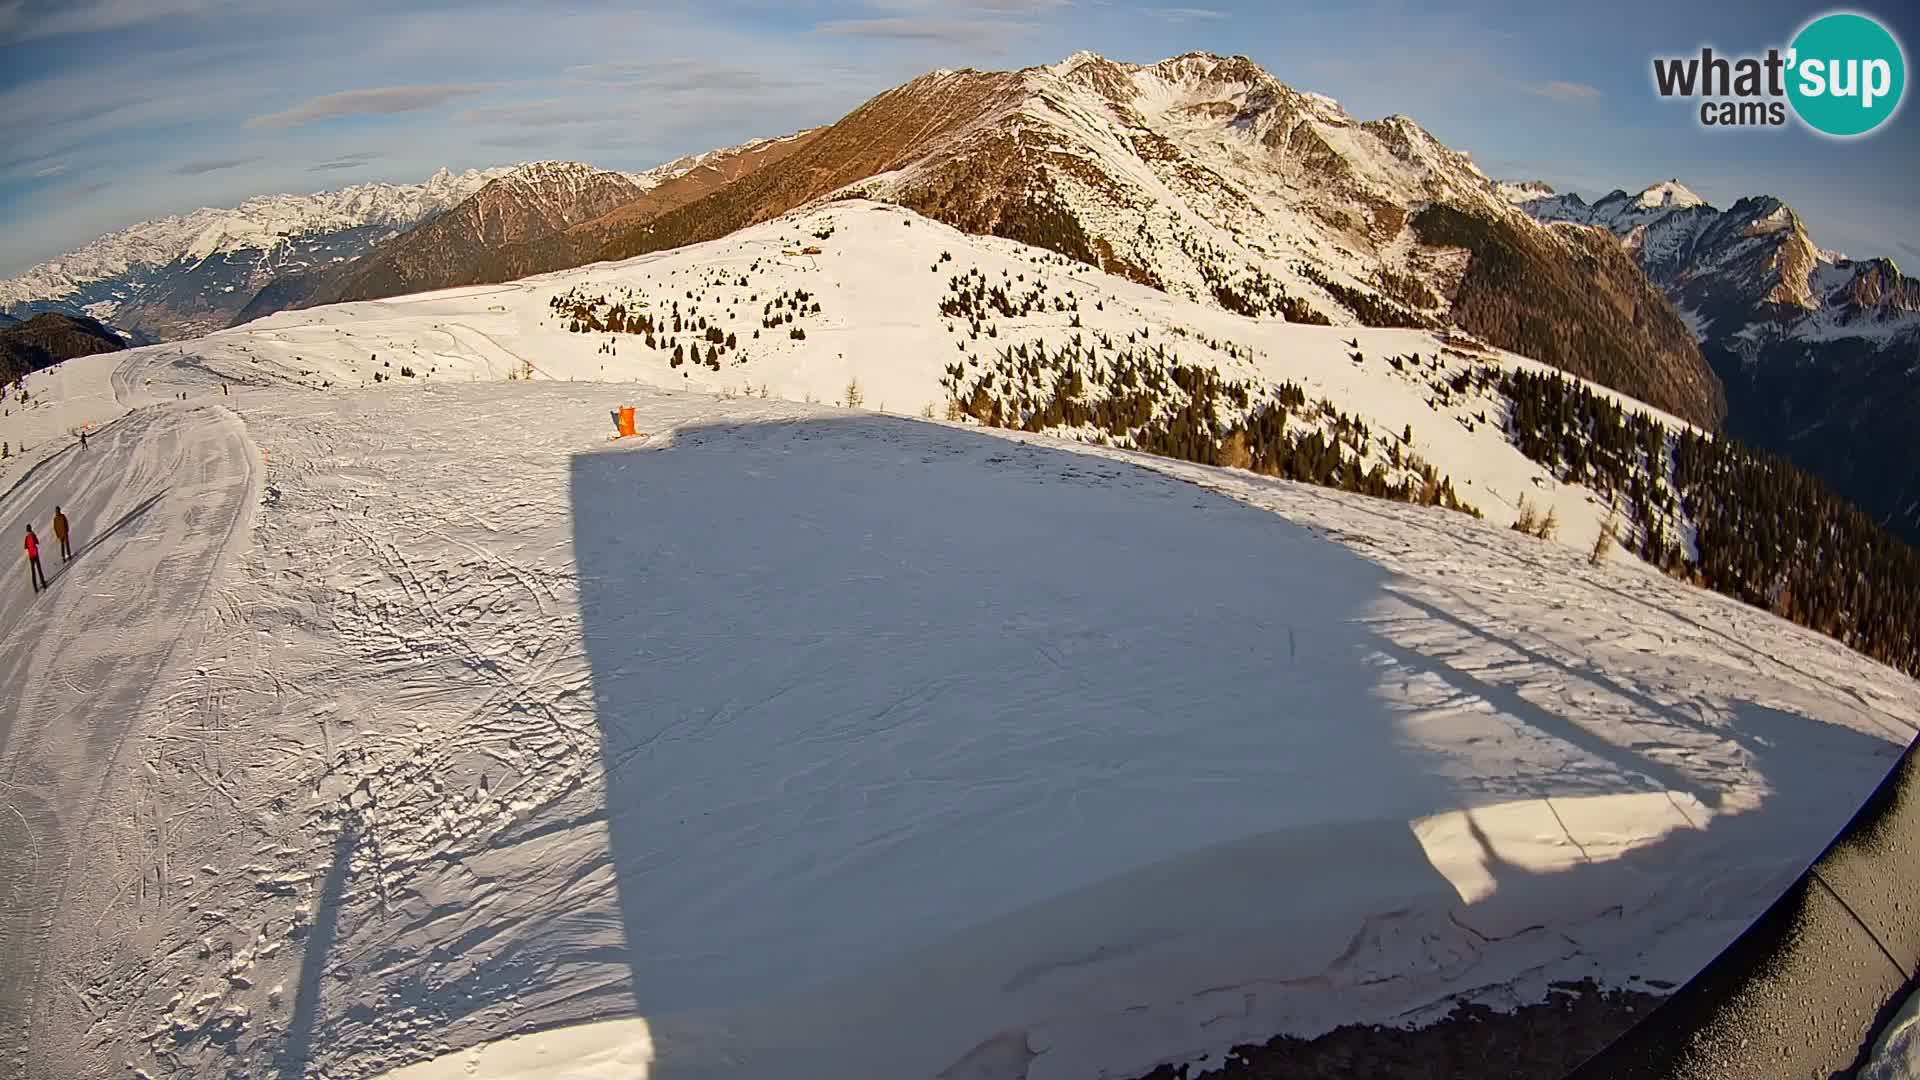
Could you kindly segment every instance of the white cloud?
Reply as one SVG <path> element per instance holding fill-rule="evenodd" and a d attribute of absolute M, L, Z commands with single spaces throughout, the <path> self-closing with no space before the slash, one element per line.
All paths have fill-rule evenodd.
<path fill-rule="evenodd" d="M 1220 20 L 1229 17 L 1226 12 L 1213 9 L 1189 7 L 1158 7 L 1143 9 L 1146 14 L 1170 21 L 1179 22 L 1207 20 Z"/>
<path fill-rule="evenodd" d="M 822 34 L 890 40 L 927 42 L 1000 51 L 1008 38 L 1034 29 L 1033 24 L 988 20 L 958 20 L 905 17 L 875 18 L 835 20 L 819 24 L 815 29 Z"/>
<path fill-rule="evenodd" d="M 260 160 L 259 154 L 237 158 L 203 159 L 184 162 L 170 170 L 175 176 L 195 176 L 213 172 L 224 171 L 241 167 Z"/>
<path fill-rule="evenodd" d="M 341 171 L 364 167 L 382 156 L 378 153 L 363 152 L 337 156 L 308 167 L 309 172 Z"/>
<path fill-rule="evenodd" d="M 25 0 L 13 0 L 0 6 L 0 42 L 24 41 L 65 35 L 119 30 L 148 23 L 201 16 L 219 7 L 230 5 L 234 0 L 59 0 L 30 4 Z"/>
<path fill-rule="evenodd" d="M 884 11 L 912 11 L 921 12 L 933 10 L 952 11 L 956 10 L 999 13 L 1040 14 L 1059 10 L 1071 6 L 1073 0 L 870 0 L 867 7 Z"/>
<path fill-rule="evenodd" d="M 491 88 L 489 84 L 435 84 L 431 85 L 395 86 L 343 91 L 319 96 L 280 112 L 253 117 L 245 123 L 248 128 L 283 129 L 325 119 L 361 115 L 389 115 L 430 109 L 455 99 L 483 92 Z"/>
<path fill-rule="evenodd" d="M 1529 87 L 1530 92 L 1540 96 L 1567 103 L 1584 103 L 1589 102 L 1601 96 L 1601 91 L 1589 84 L 1555 80 L 1544 84 Z"/>

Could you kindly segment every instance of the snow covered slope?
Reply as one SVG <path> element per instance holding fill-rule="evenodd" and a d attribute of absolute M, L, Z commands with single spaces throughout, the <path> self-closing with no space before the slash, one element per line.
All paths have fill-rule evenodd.
<path fill-rule="evenodd" d="M 89 550 L 42 595 L 0 593 L 0 659 L 34 687 L 0 716 L 0 776 L 19 815 L 0 815 L 0 965 L 32 982 L 0 1004 L 6 1062 L 30 1077 L 315 1075 L 355 1080 L 449 1052 L 423 1075 L 507 1075 L 531 1059 L 655 1076 L 1122 1077 L 1352 1020 L 1420 1024 L 1457 1001 L 1536 1002 L 1558 978 L 1660 988 L 1686 978 L 1805 867 L 1920 727 L 1920 685 L 1819 636 L 1620 558 L 1601 563 L 1502 527 L 1520 490 L 1593 517 L 1582 488 L 1546 488 L 1465 391 L 1441 405 L 1400 354 L 1468 363 L 1424 331 L 1300 327 L 1244 319 L 875 204 L 843 203 L 680 252 L 517 283 L 291 313 L 189 342 L 79 359 L 30 377 L 31 405 L 0 417 L 0 438 L 50 431 L 0 477 L 0 516 L 13 527 L 67 505 Z M 1127 334 L 1253 379 L 1298 381 L 1386 433 L 1401 428 L 1489 520 L 1061 438 L 876 413 L 944 410 L 946 364 L 980 377 L 996 343 L 1048 339 L 1052 356 L 1077 334 L 1115 339 L 1082 365 L 1088 384 L 1120 362 Z M 678 344 L 720 330 L 718 372 L 626 332 L 573 332 L 589 294 L 683 324 Z M 1008 307 L 1046 281 L 1046 310 L 938 313 L 968 273 L 1007 283 Z M 611 443 L 609 411 L 634 404 L 645 439 Z M 617 1023 L 471 1051 L 517 1033 L 617 1016 Z M 59 431 L 102 424 L 85 457 Z M 808 403 L 859 388 L 865 410 Z"/>
<path fill-rule="evenodd" d="M 790 215 L 718 241 L 627 261 L 515 282 L 280 314 L 196 341 L 192 350 L 260 378 L 287 378 L 314 388 L 506 378 L 635 381 L 661 387 L 822 402 L 844 402 L 851 384 L 868 408 L 946 417 L 951 397 L 971 398 L 984 382 L 1010 411 L 1058 384 L 1062 370 L 1026 372 L 1029 357 L 1079 346 L 1097 357 L 1080 365 L 1097 383 L 1133 363 L 1208 365 L 1255 388 L 1241 414 L 1272 400 L 1276 384 L 1298 385 L 1313 417 L 1295 416 L 1296 432 L 1317 424 L 1331 440 L 1339 413 L 1365 421 L 1361 471 L 1378 464 L 1395 482 L 1415 476 L 1420 458 L 1451 479 L 1458 498 L 1503 526 L 1519 516 L 1522 501 L 1560 515 L 1562 542 L 1586 548 L 1609 511 L 1587 488 L 1561 483 L 1516 450 L 1504 434 L 1504 399 L 1481 384 L 1455 394 L 1448 383 L 1480 369 L 1548 371 L 1543 365 L 1454 336 L 1416 330 L 1319 327 L 1244 317 L 1163 293 L 1011 241 L 971 236 L 888 205 L 852 200 Z M 1683 422 L 1628 400 L 1680 431 Z M 1170 390 L 1156 415 L 1165 417 L 1178 393 Z M 1088 441 L 1107 436 L 1085 426 L 1074 430 Z M 622 330 L 606 329 L 618 304 Z M 977 287 L 987 299 L 963 299 Z"/>

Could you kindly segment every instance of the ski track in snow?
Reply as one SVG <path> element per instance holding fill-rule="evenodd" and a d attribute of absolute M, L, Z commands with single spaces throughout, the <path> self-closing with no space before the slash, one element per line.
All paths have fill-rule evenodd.
<path fill-rule="evenodd" d="M 0 869 L 9 883 L 0 964 L 37 960 L 35 993 L 0 997 L 8 1076 L 366 1076 L 459 1049 L 404 1076 L 511 1075 L 529 1061 L 665 1076 L 1117 1076 L 1346 1021 L 1421 1022 L 1463 997 L 1509 1005 L 1540 999 L 1553 979 L 1681 982 L 1756 915 L 1843 824 L 1920 725 L 1915 683 L 1809 632 L 1619 558 L 1593 568 L 1579 551 L 1451 514 L 1082 444 L 807 405 L 624 386 L 435 381 L 369 390 L 251 389 L 222 398 L 219 377 L 260 379 L 244 341 L 318 366 L 338 328 L 322 322 L 75 361 L 35 378 L 35 464 L 8 475 L 4 522 L 66 506 L 88 551 L 45 597 L 0 589 L 0 650 L 18 692 L 0 714 Z M 450 319 L 444 296 L 352 310 L 421 308 L 418 350 L 450 350 L 495 377 L 522 356 L 562 374 L 580 370 L 477 318 Z M 81 455 L 44 434 L 132 406 Z M 390 320 L 336 352 L 407 354 Z M 609 409 L 634 403 L 646 439 L 608 445 Z M 907 405 L 916 382 L 860 373 Z M 502 1043 L 489 1041 L 585 1020 L 636 1016 Z"/>
<path fill-rule="evenodd" d="M 9 691 L 0 706 L 0 781 L 4 782 L 7 825 L 0 863 L 5 899 L 0 926 L 0 966 L 12 974 L 0 1010 L 7 1057 L 34 1073 L 62 1071 L 37 1056 L 46 1046 L 46 1013 L 34 1006 L 77 996 L 91 1010 L 93 992 L 47 943 L 51 919 L 62 918 L 90 884 L 102 884 L 125 909 L 99 911 L 94 927 L 113 917 L 140 920 L 166 901 L 171 858 L 156 806 L 135 806 L 136 822 L 118 820 L 117 792 L 141 760 L 123 753 L 182 642 L 197 638 L 202 602 L 217 565 L 235 540 L 244 541 L 252 472 L 251 450 L 237 417 L 215 406 L 141 411 L 101 432 L 84 452 L 73 446 L 42 462 L 5 497 L 9 528 L 31 519 L 40 533 L 50 588 L 39 596 L 13 582 L 0 592 L 0 675 Z M 63 565 L 49 523 L 55 503 L 63 505 L 73 528 L 73 561 Z"/>

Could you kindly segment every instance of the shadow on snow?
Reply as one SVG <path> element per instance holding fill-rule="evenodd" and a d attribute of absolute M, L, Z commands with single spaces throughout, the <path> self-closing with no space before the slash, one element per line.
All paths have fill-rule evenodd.
<path fill-rule="evenodd" d="M 1666 878 L 1745 845 L 1729 829 L 1793 838 L 1772 848 L 1812 856 L 1853 808 L 1812 806 L 1786 788 L 1760 808 L 1625 854 L 1542 877 L 1486 849 L 1497 893 L 1469 906 L 1433 865 L 1407 822 L 1493 800 L 1461 790 L 1410 745 L 1379 687 L 1384 666 L 1429 673 L 1608 766 L 1603 792 L 1692 792 L 1713 807 L 1712 780 L 1608 741 L 1505 687 L 1389 641 L 1372 620 L 1384 604 L 1408 602 L 1381 567 L 1277 515 L 1136 466 L 969 431 L 866 417 L 679 430 L 666 447 L 580 454 L 571 465 L 574 536 L 634 1007 L 654 1027 L 658 1077 L 706 1076 L 716 1039 L 746 1072 L 829 1076 L 948 1063 L 1012 1067 L 1036 1053 L 1033 1020 L 1072 1012 L 1125 1014 L 1143 988 L 1170 985 L 1199 997 L 1222 970 L 1309 977 L 1367 963 L 1369 911 L 1471 912 L 1475 937 L 1525 932 L 1542 902 L 1578 906 L 1586 896 L 1652 895 Z M 1863 796 L 1896 752 L 1863 734 L 1740 702 L 1732 722 L 1761 776 L 1820 767 L 1857 771 Z M 1590 774 L 1532 784 L 1530 797 L 1597 794 Z M 1525 652 L 1512 635 L 1418 603 L 1436 618 Z M 1802 868 L 1787 859 L 1772 884 L 1781 887 Z"/>

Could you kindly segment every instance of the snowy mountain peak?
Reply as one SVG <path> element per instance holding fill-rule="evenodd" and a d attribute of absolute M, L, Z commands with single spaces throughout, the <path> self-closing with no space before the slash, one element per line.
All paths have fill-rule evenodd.
<path fill-rule="evenodd" d="M 1087 50 L 1079 50 L 1049 68 L 1056 74 L 1065 77 L 1084 64 L 1109 62 L 1098 53 Z M 952 73 L 945 69 L 932 73 L 937 76 Z"/>
<path fill-rule="evenodd" d="M 1557 193 L 1550 184 L 1539 180 L 1527 181 L 1499 181 L 1496 186 L 1502 196 L 1515 205 L 1520 205 L 1540 199 L 1555 197 Z"/>
<path fill-rule="evenodd" d="M 1676 178 L 1649 186 L 1640 192 L 1635 201 L 1641 208 L 1682 208 L 1705 205 L 1706 201 L 1679 182 Z"/>
<path fill-rule="evenodd" d="M 632 183 L 625 174 L 601 169 L 595 166 L 575 161 L 544 160 L 519 164 L 498 178 L 489 186 L 497 191 L 509 188 L 540 198 L 562 201 L 579 197 L 596 186 L 605 184 L 610 178 Z"/>

